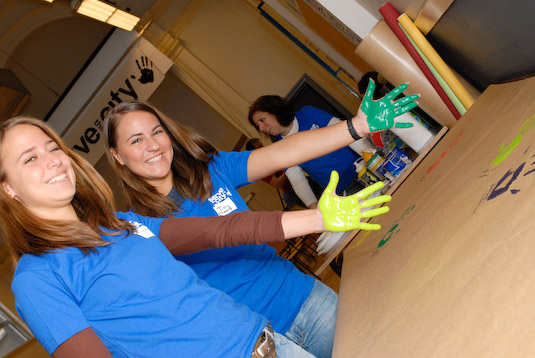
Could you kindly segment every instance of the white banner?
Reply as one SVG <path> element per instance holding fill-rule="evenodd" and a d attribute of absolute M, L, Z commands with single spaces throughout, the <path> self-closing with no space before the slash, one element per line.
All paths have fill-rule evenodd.
<path fill-rule="evenodd" d="M 302 0 L 307 4 L 334 27 L 344 35 L 354 44 L 357 46 L 362 42 L 362 38 L 357 35 L 350 27 L 345 24 L 322 4 L 316 0 Z M 353 14 L 350 16 L 357 16 L 357 14 Z"/>
<path fill-rule="evenodd" d="M 129 53 L 121 62 L 112 75 L 101 87 L 87 106 L 80 114 L 75 122 L 63 138 L 67 145 L 80 154 L 93 165 L 97 163 L 105 152 L 105 146 L 103 133 L 104 125 L 104 118 L 107 111 L 123 101 L 135 100 L 146 101 L 161 83 L 173 62 L 157 49 L 146 39 L 140 38 L 136 45 L 131 49 Z"/>

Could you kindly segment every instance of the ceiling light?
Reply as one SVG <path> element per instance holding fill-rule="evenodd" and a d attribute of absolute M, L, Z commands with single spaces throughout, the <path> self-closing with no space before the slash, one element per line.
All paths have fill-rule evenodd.
<path fill-rule="evenodd" d="M 121 10 L 117 9 L 110 17 L 107 21 L 109 24 L 126 30 L 128 31 L 132 30 L 139 20 L 139 18 L 131 14 Z"/>
<path fill-rule="evenodd" d="M 131 31 L 140 19 L 138 17 L 121 10 L 110 4 L 97 0 L 76 0 L 72 2 L 74 10 L 78 13 L 123 29 L 127 31 Z"/>

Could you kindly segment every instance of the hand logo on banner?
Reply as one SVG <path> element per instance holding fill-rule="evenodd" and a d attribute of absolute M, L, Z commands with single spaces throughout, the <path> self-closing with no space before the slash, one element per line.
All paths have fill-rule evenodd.
<path fill-rule="evenodd" d="M 335 232 L 347 231 L 355 229 L 372 230 L 378 230 L 382 227 L 378 224 L 360 223 L 361 218 L 369 218 L 383 214 L 390 210 L 387 206 L 374 209 L 364 210 L 373 206 L 387 202 L 391 200 L 391 195 L 383 195 L 369 199 L 367 199 L 371 194 L 384 187 L 384 182 L 376 183 L 350 196 L 342 197 L 335 194 L 339 179 L 339 175 L 337 171 L 332 171 L 329 183 L 322 195 L 319 202 L 319 207 L 323 217 L 325 228 L 330 231 Z"/>
<path fill-rule="evenodd" d="M 136 60 L 136 62 L 137 66 L 141 73 L 141 77 L 139 78 L 139 82 L 143 84 L 149 83 L 154 81 L 154 73 L 152 69 L 152 61 L 149 60 L 147 56 L 141 56 L 141 64 L 142 62 L 141 66 L 138 60 Z"/>
<path fill-rule="evenodd" d="M 394 118 L 407 112 L 416 107 L 419 103 L 413 102 L 421 96 L 419 95 L 410 95 L 395 101 L 395 98 L 407 88 L 408 84 L 405 83 L 395 88 L 382 98 L 378 100 L 372 99 L 375 88 L 375 84 L 371 78 L 360 108 L 367 117 L 367 121 L 371 132 L 382 131 L 393 127 L 400 128 L 408 128 L 414 125 L 411 123 L 395 122 Z"/>

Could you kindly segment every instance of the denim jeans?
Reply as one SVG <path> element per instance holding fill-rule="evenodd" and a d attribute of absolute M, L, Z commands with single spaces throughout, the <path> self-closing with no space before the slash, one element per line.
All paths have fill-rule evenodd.
<path fill-rule="evenodd" d="M 324 358 L 331 357 L 333 345 L 337 311 L 338 295 L 331 289 L 317 279 L 310 294 L 303 304 L 296 318 L 287 332 L 285 333 L 285 337 L 292 341 L 315 357 L 320 358 Z M 277 357 L 279 357 L 279 350 L 283 351 L 284 347 L 279 349 L 279 344 L 276 340 L 277 348 Z M 280 357 L 294 357 L 290 355 L 283 356 L 281 352 Z M 295 357 L 301 357 L 300 354 Z M 310 357 L 305 355 L 302 357 Z"/>
<path fill-rule="evenodd" d="M 285 336 L 275 332 L 274 337 L 276 348 L 276 358 L 316 358 L 315 356 L 308 352 L 292 341 Z"/>

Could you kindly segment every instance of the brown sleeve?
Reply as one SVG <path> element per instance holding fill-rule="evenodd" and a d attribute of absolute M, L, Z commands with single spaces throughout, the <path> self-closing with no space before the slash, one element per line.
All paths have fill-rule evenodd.
<path fill-rule="evenodd" d="M 92 328 L 86 328 L 65 341 L 53 352 L 52 357 L 55 358 L 113 358 L 113 356 Z"/>
<path fill-rule="evenodd" d="M 163 220 L 160 230 L 160 239 L 174 255 L 181 255 L 213 248 L 229 247 L 244 244 L 254 244 L 278 242 L 284 241 L 284 234 L 281 222 L 283 211 L 263 212 L 244 211 L 220 217 L 203 217 L 171 218 Z"/>

